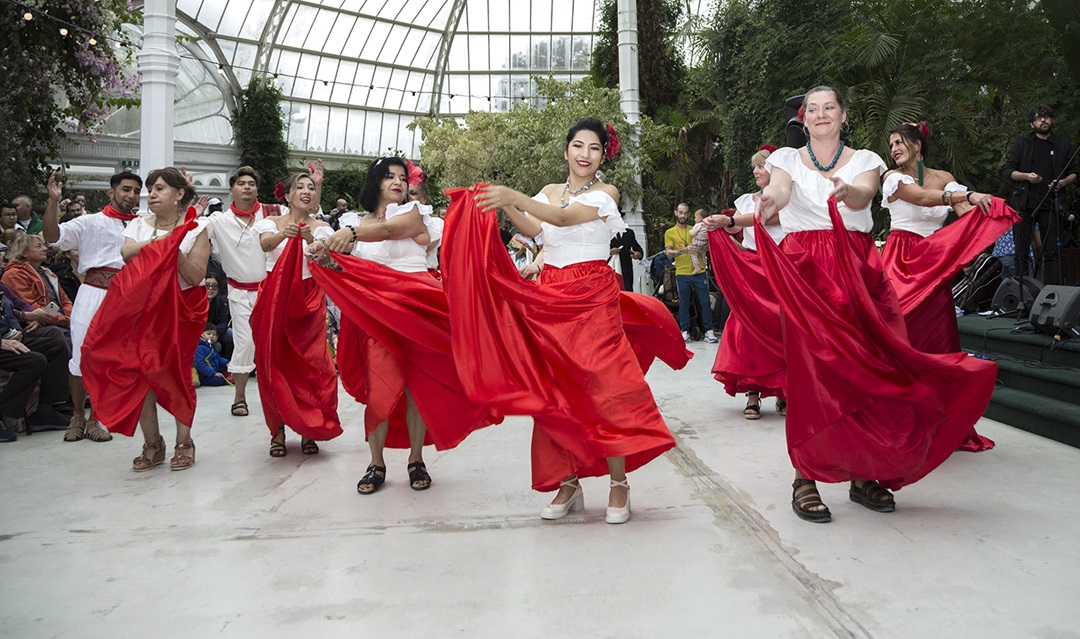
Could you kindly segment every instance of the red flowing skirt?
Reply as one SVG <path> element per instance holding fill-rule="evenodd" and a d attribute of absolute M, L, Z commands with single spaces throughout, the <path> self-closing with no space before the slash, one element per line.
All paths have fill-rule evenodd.
<path fill-rule="evenodd" d="M 194 229 L 194 209 L 189 209 L 187 222 L 159 241 L 149 244 L 113 278 L 99 312 L 90 323 L 82 348 L 83 383 L 92 400 L 94 416 L 112 432 L 132 436 L 135 432 L 146 396 L 152 390 L 159 404 L 183 424 L 191 426 L 197 402 L 191 369 L 200 334 L 205 328 L 208 309 L 206 289 L 200 286 L 181 291 L 178 276 L 178 254 L 180 244 L 189 231 Z"/>
<path fill-rule="evenodd" d="M 336 437 L 343 432 L 337 413 L 337 373 L 326 339 L 326 307 L 324 294 L 313 278 L 302 279 L 303 254 L 302 242 L 293 237 L 286 245 L 274 268 L 261 283 L 250 321 L 255 342 L 255 357 L 259 391 L 266 424 L 273 435 L 285 423 L 303 437 L 323 441 Z"/>
<path fill-rule="evenodd" d="M 453 351 L 465 391 L 471 399 L 488 404 L 506 414 L 534 415 L 532 454 L 533 488 L 540 491 L 556 490 L 561 480 L 573 474 L 583 477 L 607 475 L 607 457 L 625 457 L 627 471 L 636 469 L 675 445 L 644 378 L 644 370 L 655 356 L 680 369 L 690 358 L 673 317 L 658 300 L 623 292 L 617 274 L 603 261 L 580 263 L 565 268 L 545 267 L 538 283 L 521 279 L 500 241 L 494 213 L 482 213 L 473 201 L 474 190 L 456 189 L 447 192 L 452 197 L 443 238 L 442 268 L 450 315 Z M 631 318 L 624 325 L 623 311 Z"/>
<path fill-rule="evenodd" d="M 502 421 L 500 417 L 483 404 L 469 400 L 462 387 L 451 351 L 449 311 L 441 283 L 427 273 L 404 273 L 377 263 L 347 255 L 334 255 L 341 272 L 310 263 L 311 274 L 343 311 L 338 344 L 338 366 L 345 389 L 365 407 L 365 430 L 368 435 L 383 421 L 390 422 L 385 445 L 392 448 L 410 448 L 406 419 L 406 389 L 411 396 L 426 427 L 425 445 L 434 444 L 438 450 L 453 448 L 475 430 Z"/>
<path fill-rule="evenodd" d="M 1000 198 L 993 198 L 992 209 L 985 215 L 975 209 L 956 222 L 926 237 L 903 231 L 891 232 L 882 253 L 883 268 L 896 289 L 912 346 L 926 353 L 957 353 L 961 349 L 950 282 L 962 267 L 969 263 L 1020 219 Z M 973 452 L 988 450 L 995 446 L 993 440 L 980 435 L 972 428 L 958 449 Z"/>
<path fill-rule="evenodd" d="M 783 337 L 788 373 L 789 408 L 786 423 L 789 453 L 794 467 L 811 479 L 833 482 L 873 478 L 892 490 L 917 481 L 938 466 L 957 448 L 987 407 L 996 379 L 996 364 L 961 354 L 927 354 L 912 348 L 908 340 L 899 301 L 869 234 L 847 232 L 833 199 L 829 201 L 833 230 L 790 233 L 778 248 L 758 222 L 759 253 L 782 308 Z"/>
<path fill-rule="evenodd" d="M 725 392 L 733 397 L 736 393 L 759 392 L 764 397 L 775 396 L 783 398 L 787 373 L 784 359 L 780 318 L 780 307 L 756 252 L 739 248 L 726 231 L 718 230 L 709 233 L 709 248 L 714 277 L 731 310 L 722 332 L 720 344 L 712 370 L 716 380 L 724 384 Z"/>

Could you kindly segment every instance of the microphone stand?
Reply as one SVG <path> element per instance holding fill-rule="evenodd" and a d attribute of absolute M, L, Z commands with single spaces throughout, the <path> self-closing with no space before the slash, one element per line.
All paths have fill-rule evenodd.
<path fill-rule="evenodd" d="M 1057 244 L 1060 231 L 1059 208 L 1059 202 L 1060 180 L 1064 178 L 1066 172 L 1080 150 L 1080 146 L 1077 146 L 1070 157 L 1065 163 L 1061 171 L 1052 183 L 1054 188 L 1048 188 L 1047 192 L 1032 211 L 1033 217 L 1046 201 L 1052 193 L 1054 195 L 1053 208 L 1050 217 L 1050 225 L 1054 232 L 1049 235 L 1053 235 L 1053 241 Z M 1057 281 L 1053 283 L 1060 286 L 1062 277 L 1061 270 L 1062 266 L 1060 252 L 1058 252 L 1058 274 Z M 1045 236 L 1041 253 L 1045 254 L 1046 244 Z M 1032 232 L 1034 232 L 1034 224 L 1035 220 L 1033 218 Z M 1053 249 L 1059 249 L 1060 247 L 1054 245 Z M 1021 293 L 1021 301 L 1024 297 Z"/>

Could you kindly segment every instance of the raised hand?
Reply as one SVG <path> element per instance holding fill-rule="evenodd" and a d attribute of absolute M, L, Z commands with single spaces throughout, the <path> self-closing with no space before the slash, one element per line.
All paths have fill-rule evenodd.
<path fill-rule="evenodd" d="M 56 178 L 56 172 L 54 169 L 50 176 L 47 184 L 48 196 L 50 200 L 59 200 L 62 194 L 63 186 L 63 182 L 58 181 Z"/>
<path fill-rule="evenodd" d="M 322 159 L 316 159 L 313 164 L 311 161 L 306 164 L 311 178 L 316 187 L 320 187 L 322 184 L 324 176 L 324 165 Z"/>
<path fill-rule="evenodd" d="M 201 216 L 206 209 L 209 203 L 210 198 L 206 195 L 202 195 L 193 205 L 197 213 L 197 216 Z"/>

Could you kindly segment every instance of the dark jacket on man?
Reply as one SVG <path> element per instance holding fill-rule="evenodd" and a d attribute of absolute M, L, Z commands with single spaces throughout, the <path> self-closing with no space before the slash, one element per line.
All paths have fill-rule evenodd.
<path fill-rule="evenodd" d="M 1032 188 L 1036 186 L 1026 180 L 1014 181 L 1011 175 L 1013 171 L 1032 172 L 1034 163 L 1032 157 L 1035 146 L 1036 132 L 1031 129 L 1015 142 L 1007 155 L 1002 175 L 1006 181 L 1013 182 L 1017 186 L 1008 204 L 1018 211 L 1030 211 L 1039 205 L 1045 190 Z M 1051 133 L 1047 140 L 1054 148 L 1052 162 L 1054 169 L 1054 176 L 1063 179 L 1069 175 L 1077 172 L 1076 160 L 1072 157 L 1073 149 L 1069 141 L 1061 136 Z"/>

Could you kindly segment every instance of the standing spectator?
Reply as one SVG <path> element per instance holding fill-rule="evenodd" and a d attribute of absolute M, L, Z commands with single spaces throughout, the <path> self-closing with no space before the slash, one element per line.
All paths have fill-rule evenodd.
<path fill-rule="evenodd" d="M 1002 175 L 1004 179 L 1013 181 L 1017 186 L 1009 204 L 1020 214 L 1021 221 L 1013 227 L 1016 251 L 1016 270 L 1021 276 L 1038 273 L 1038 264 L 1030 264 L 1025 258 L 1032 239 L 1034 225 L 1038 225 L 1042 237 L 1043 279 L 1045 284 L 1061 284 L 1058 238 L 1061 222 L 1059 218 L 1059 191 L 1077 180 L 1077 167 L 1070 142 L 1064 138 L 1052 133 L 1055 112 L 1049 106 L 1037 105 L 1028 110 L 1028 119 L 1032 129 L 1017 140 L 1008 153 Z"/>
<path fill-rule="evenodd" d="M 15 206 L 17 214 L 17 226 L 29 234 L 37 234 L 42 232 L 43 227 L 42 220 L 33 210 L 33 204 L 31 198 L 26 195 L 21 195 L 14 198 L 12 202 Z"/>
<path fill-rule="evenodd" d="M 712 315 L 705 271 L 695 274 L 691 254 L 697 254 L 697 248 L 692 244 L 691 231 L 687 224 L 690 214 L 689 204 L 679 203 L 674 212 L 676 224 L 664 233 L 665 254 L 674 260 L 676 268 L 676 276 L 679 304 L 679 321 L 684 340 L 689 342 L 691 325 L 690 312 L 690 303 L 691 289 L 695 292 L 700 308 L 700 315 L 705 333 L 705 341 L 715 343 L 719 341 L 712 329 Z"/>
<path fill-rule="evenodd" d="M 643 250 L 636 238 L 635 233 L 632 228 L 627 228 L 627 230 L 615 236 L 611 242 L 611 255 L 618 255 L 619 269 L 622 275 L 624 290 L 634 292 L 634 260 L 640 260 L 643 256 Z"/>
<path fill-rule="evenodd" d="M 347 201 L 340 198 L 336 201 L 335 208 L 330 211 L 327 221 L 334 230 L 338 230 L 340 217 L 346 213 L 350 212 Z"/>

